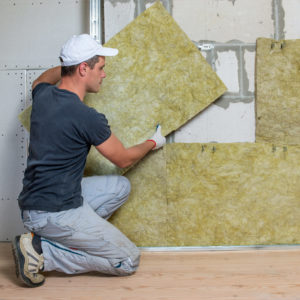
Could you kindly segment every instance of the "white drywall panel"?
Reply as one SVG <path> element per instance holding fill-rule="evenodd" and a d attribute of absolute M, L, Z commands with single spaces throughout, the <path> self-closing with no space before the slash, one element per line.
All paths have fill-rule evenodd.
<path fill-rule="evenodd" d="M 0 171 L 1 169 L 0 183 L 0 241 L 10 240 L 15 235 L 24 231 L 20 216 L 17 200 L 18 195 L 22 188 L 23 170 L 24 172 L 26 161 L 26 153 L 27 143 L 25 137 L 25 130 L 18 120 L 18 114 L 24 110 L 25 106 L 25 88 L 26 80 L 24 71 L 0 71 L 0 86 L 1 94 L 0 109 L 1 113 L 0 124 Z"/>
<path fill-rule="evenodd" d="M 299 16 L 300 10 L 300 1 L 298 0 L 282 0 L 282 4 L 284 12 L 284 16 L 280 16 L 285 18 L 284 19 L 284 27 L 285 39 L 299 39 L 300 37 L 300 20 Z"/>
<path fill-rule="evenodd" d="M 58 58 L 61 46 L 70 36 L 84 32 L 89 33 L 89 23 L 88 19 L 89 13 L 89 0 L 38 0 L 17 0 L 9 1 L 5 0 L 0 2 L 0 10 L 1 14 L 0 23 L 0 38 L 1 42 L 0 69 L 22 69 L 48 67 L 59 64 Z"/>
<path fill-rule="evenodd" d="M 213 104 L 178 130 L 175 134 L 174 141 L 178 143 L 182 142 L 189 143 L 197 142 L 201 143 L 216 142 L 224 143 L 245 142 L 255 142 L 255 115 L 254 100 L 250 103 L 231 103 L 227 109 L 221 107 Z"/>
<path fill-rule="evenodd" d="M 136 8 L 134 0 L 117 1 L 109 0 L 104 0 L 104 12 L 105 18 L 104 16 L 105 28 L 105 41 L 107 41 L 120 31 L 134 19 L 135 13 L 135 8 Z"/>
<path fill-rule="evenodd" d="M 249 43 L 255 43 L 257 36 L 274 37 L 274 27 L 272 17 L 272 0 L 208 0 L 203 1 L 195 0 L 173 0 L 173 16 L 180 26 L 188 35 L 193 41 L 204 40 L 211 40 L 221 42 L 226 42 L 232 40 L 240 40 Z"/>

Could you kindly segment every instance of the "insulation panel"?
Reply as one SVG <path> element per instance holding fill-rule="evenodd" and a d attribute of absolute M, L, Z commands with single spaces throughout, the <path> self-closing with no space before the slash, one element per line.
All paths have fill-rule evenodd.
<path fill-rule="evenodd" d="M 256 141 L 261 142 L 288 144 L 300 144 L 300 98 L 299 94 L 300 86 L 300 40 L 285 40 L 279 41 L 263 38 L 257 39 L 256 72 Z"/>
<path fill-rule="evenodd" d="M 158 1 L 111 39 L 106 46 L 120 49 L 117 57 L 107 57 L 106 71 L 108 79 L 104 81 L 101 91 L 97 94 L 89 94 L 84 101 L 106 115 L 111 125 L 112 130 L 127 147 L 140 143 L 151 137 L 157 124 L 161 124 L 164 136 L 177 129 L 219 97 L 226 91 L 225 87 L 197 48 L 180 28 L 159 1 Z M 87 161 L 86 174 L 97 174 L 118 173 L 122 172 L 111 163 L 100 156 L 95 149 L 92 149 Z"/>
<path fill-rule="evenodd" d="M 300 158 L 300 146 L 277 146 L 269 144 L 237 143 L 235 144 L 168 144 L 162 152 L 155 153 L 126 174 L 132 184 L 132 193 L 126 205 L 120 208 L 111 220 L 116 226 L 133 240 L 138 246 L 197 246 L 295 244 L 300 244 L 300 173 L 298 165 Z"/>
<path fill-rule="evenodd" d="M 165 148 L 154 152 L 146 157 L 134 168 L 127 172 L 126 177 L 130 180 L 132 188 L 129 200 L 114 214 L 110 220 L 113 224 L 125 232 L 130 239 L 135 241 L 138 245 L 147 246 L 168 246 L 167 235 L 167 195 L 166 153 Z"/>

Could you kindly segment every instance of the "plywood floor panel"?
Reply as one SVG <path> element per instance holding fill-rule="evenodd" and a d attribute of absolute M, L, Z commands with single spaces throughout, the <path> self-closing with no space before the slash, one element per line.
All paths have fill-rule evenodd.
<path fill-rule="evenodd" d="M 175 300 L 214 299 L 231 300 L 236 299 L 267 300 L 288 299 L 295 300 L 300 299 L 300 248 L 273 250 L 214 251 L 184 252 L 142 252 L 141 264 L 138 270 L 134 275 L 127 277 L 116 277 L 104 276 L 94 273 L 71 276 L 55 272 L 47 273 L 46 282 L 42 287 L 32 289 L 24 287 L 16 281 L 12 256 L 9 243 L 0 243 L 0 300 L 56 299 L 139 300 Z"/>

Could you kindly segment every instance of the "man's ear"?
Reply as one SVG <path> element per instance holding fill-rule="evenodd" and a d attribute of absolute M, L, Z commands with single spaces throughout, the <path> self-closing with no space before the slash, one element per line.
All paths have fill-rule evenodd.
<path fill-rule="evenodd" d="M 80 64 L 78 68 L 79 74 L 81 77 L 85 77 L 86 75 L 87 70 L 88 66 L 87 63 L 84 62 L 80 63 Z"/>

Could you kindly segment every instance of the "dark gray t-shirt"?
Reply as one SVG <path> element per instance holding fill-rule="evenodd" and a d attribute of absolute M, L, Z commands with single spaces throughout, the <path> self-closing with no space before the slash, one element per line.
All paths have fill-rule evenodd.
<path fill-rule="evenodd" d="M 110 137 L 111 133 L 106 117 L 94 109 L 87 106 L 82 102 L 76 94 L 66 90 L 59 89 L 55 86 L 45 83 L 39 83 L 32 92 L 33 100 L 31 119 L 29 154 L 23 181 L 23 189 L 18 198 L 20 208 L 23 210 L 38 210 L 54 212 L 82 206 L 81 183 L 87 155 L 92 144 L 96 146 L 102 143 Z"/>

